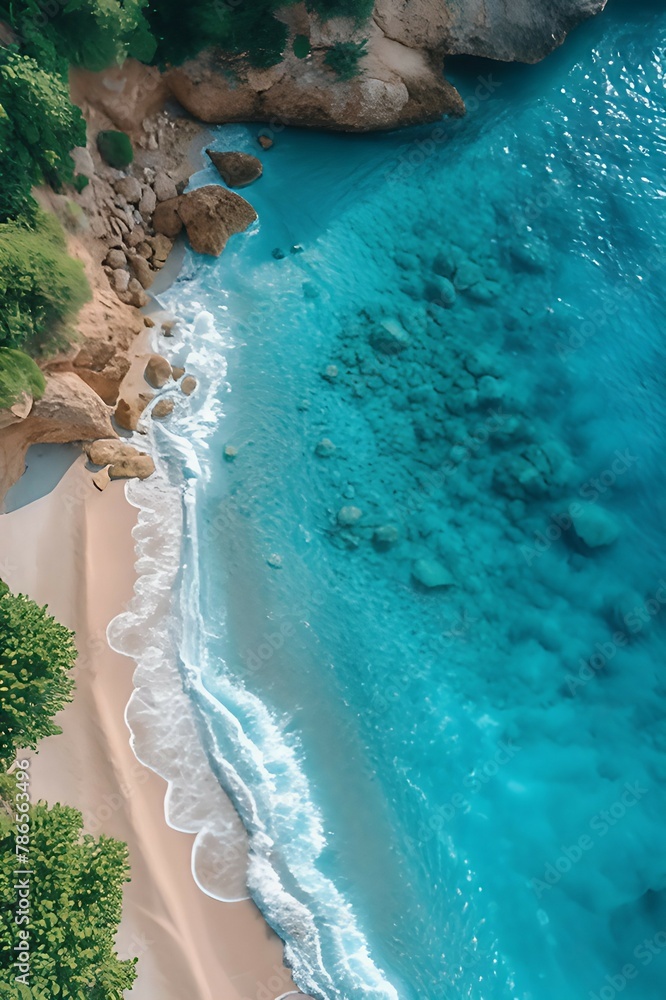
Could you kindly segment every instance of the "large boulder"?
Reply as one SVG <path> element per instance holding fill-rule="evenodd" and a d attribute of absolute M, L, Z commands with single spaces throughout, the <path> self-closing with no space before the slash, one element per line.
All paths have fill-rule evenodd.
<path fill-rule="evenodd" d="M 242 152 L 219 152 L 207 148 L 206 152 L 213 164 L 224 181 L 231 188 L 241 188 L 247 186 L 261 177 L 263 169 L 261 161 L 255 156 Z"/>
<path fill-rule="evenodd" d="M 159 203 L 156 208 L 153 216 L 152 223 L 156 233 L 164 236 L 170 239 L 175 239 L 183 229 L 183 222 L 178 212 L 178 207 L 181 199 L 180 196 Z"/>
<path fill-rule="evenodd" d="M 340 80 L 325 62 L 327 49 L 339 38 L 313 36 L 319 25 L 314 18 L 308 28 L 313 46 L 310 58 L 306 62 L 289 51 L 279 64 L 266 70 L 249 69 L 242 59 L 221 59 L 218 53 L 204 53 L 192 61 L 169 71 L 166 78 L 173 95 L 198 120 L 216 123 L 258 121 L 348 131 L 370 131 L 429 121 L 439 121 L 444 114 L 463 115 L 464 105 L 457 90 L 443 78 L 441 58 L 435 44 L 432 51 L 395 41 L 383 34 L 373 19 L 359 27 L 356 40 L 368 39 L 368 54 L 362 58 L 358 75 L 348 80 Z M 350 23 L 345 22 L 340 38 L 350 39 Z M 298 18 L 298 10 L 286 8 L 285 18 Z"/>
<path fill-rule="evenodd" d="M 77 375 L 99 395 L 105 403 L 112 406 L 116 402 L 121 384 L 130 367 L 130 359 L 123 353 L 118 351 L 115 344 L 105 340 L 89 338 L 72 362 Z"/>
<path fill-rule="evenodd" d="M 155 279 L 155 272 L 150 266 L 147 260 L 141 255 L 137 254 L 128 258 L 128 262 L 130 271 L 139 282 L 143 289 L 149 288 Z"/>
<path fill-rule="evenodd" d="M 134 446 L 126 441 L 118 438 L 104 438 L 92 442 L 83 447 L 92 465 L 106 466 L 134 456 L 144 452 L 138 452 Z"/>
<path fill-rule="evenodd" d="M 68 443 L 114 437 L 115 433 L 111 423 L 109 409 L 95 392 L 72 371 L 47 375 L 45 391 L 41 399 L 33 403 L 29 416 L 0 431 L 0 499 L 22 475 L 25 467 L 25 455 L 30 446 L 37 443 Z"/>
<path fill-rule="evenodd" d="M 178 203 L 178 214 L 185 226 L 191 246 L 196 252 L 216 256 L 220 255 L 231 235 L 242 232 L 257 219 L 257 214 L 250 204 L 238 195 L 218 185 L 207 185 L 181 196 Z"/>
<path fill-rule="evenodd" d="M 137 430 L 140 419 L 146 407 L 153 397 L 152 394 L 144 393 L 140 393 L 137 397 L 128 400 L 122 397 L 119 399 L 114 413 L 114 418 L 117 425 L 124 430 L 133 431 Z"/>
<path fill-rule="evenodd" d="M 77 374 L 65 372 L 52 375 L 46 379 L 46 387 L 42 398 L 34 403 L 29 418 L 24 422 L 24 426 L 29 425 L 35 441 L 54 443 L 68 443 L 115 436 L 111 422 L 108 408 L 99 397 Z"/>
<path fill-rule="evenodd" d="M 152 354 L 145 367 L 144 374 L 145 379 L 153 388 L 158 389 L 162 388 L 172 377 L 172 369 L 170 364 L 167 359 L 157 354 Z"/>
<path fill-rule="evenodd" d="M 376 0 L 373 18 L 385 35 L 404 45 L 453 55 L 464 54 L 505 61 L 537 62 L 564 41 L 568 32 L 585 19 L 604 9 L 607 0 L 522 0 L 512 3 L 501 0 L 467 0 L 463 3 L 451 3 L 440 0 Z"/>
<path fill-rule="evenodd" d="M 108 471 L 111 479 L 132 478 L 146 479 L 155 472 L 155 467 L 153 459 L 148 455 L 137 452 L 131 456 L 127 456 L 123 457 L 111 464 Z"/>
<path fill-rule="evenodd" d="M 117 180 L 114 185 L 116 192 L 130 204 L 137 205 L 141 199 L 142 193 L 142 188 L 140 183 L 135 177 L 128 175 Z"/>
<path fill-rule="evenodd" d="M 155 471 L 153 459 L 144 452 L 140 451 L 127 442 L 119 439 L 103 439 L 91 443 L 84 449 L 91 463 L 103 467 L 100 471 L 93 476 L 93 480 L 98 489 L 103 489 L 109 479 L 134 478 L 145 479 Z"/>

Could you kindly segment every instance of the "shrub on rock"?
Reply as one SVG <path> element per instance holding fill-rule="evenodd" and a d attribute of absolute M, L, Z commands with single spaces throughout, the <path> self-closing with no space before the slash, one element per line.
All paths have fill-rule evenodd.
<path fill-rule="evenodd" d="M 43 374 L 34 361 L 22 351 L 6 348 L 0 348 L 0 409 L 5 409 L 12 406 L 25 394 L 33 399 L 40 399 L 44 392 L 45 382 Z"/>
<path fill-rule="evenodd" d="M 348 81 L 359 75 L 360 71 L 360 61 L 367 53 L 366 48 L 367 40 L 358 43 L 341 41 L 335 43 L 332 48 L 328 50 L 324 59 L 325 64 L 336 73 L 341 80 Z"/>
<path fill-rule="evenodd" d="M 98 133 L 97 140 L 97 146 L 100 154 L 106 163 L 111 167 L 120 170 L 124 169 L 132 163 L 134 156 L 131 140 L 127 134 L 120 131 L 106 130 Z"/>

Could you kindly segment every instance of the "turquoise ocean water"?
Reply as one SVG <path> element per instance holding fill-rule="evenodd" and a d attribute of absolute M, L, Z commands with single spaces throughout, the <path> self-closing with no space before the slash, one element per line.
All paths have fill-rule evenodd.
<path fill-rule="evenodd" d="M 182 321 L 176 352 L 200 380 L 189 407 L 153 433 L 174 482 L 187 482 L 189 528 L 180 585 L 184 629 L 183 672 L 209 758 L 251 835 L 250 891 L 281 936 L 300 988 L 324 998 L 571 1000 L 662 997 L 666 980 L 666 681 L 666 565 L 663 529 L 666 456 L 666 250 L 666 16 L 659 4 L 610 2 L 605 14 L 581 27 L 544 65 L 520 68 L 465 62 L 449 68 L 470 108 L 466 120 L 386 135 L 340 136 L 282 130 L 264 155 L 265 176 L 245 193 L 259 213 L 259 225 L 232 240 L 219 261 L 191 256 L 163 301 Z M 233 126 L 216 131 L 216 148 L 256 150 L 257 128 Z M 216 182 L 208 168 L 193 183 Z"/>

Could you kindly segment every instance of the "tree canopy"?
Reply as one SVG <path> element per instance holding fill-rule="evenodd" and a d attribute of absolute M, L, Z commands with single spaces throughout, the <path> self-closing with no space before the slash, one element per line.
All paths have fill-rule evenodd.
<path fill-rule="evenodd" d="M 61 732 L 52 719 L 71 699 L 74 684 L 68 672 L 74 664 L 76 653 L 72 633 L 48 614 L 46 609 L 23 595 L 13 595 L 5 588 L 0 600 L 0 767 L 6 769 L 12 761 L 17 749 L 36 748 L 39 739 Z"/>
<path fill-rule="evenodd" d="M 30 919 L 28 924 L 30 964 L 30 990 L 26 995 L 15 981 L 16 947 L 21 929 L 14 919 L 16 908 L 16 861 L 14 828 L 10 817 L 0 815 L 0 1000 L 101 1000 L 122 1000 L 124 990 L 130 989 L 136 976 L 136 960 L 119 961 L 114 942 L 122 911 L 122 885 L 129 880 L 127 845 L 104 836 L 97 839 L 83 833 L 83 818 L 77 810 L 59 805 L 48 808 L 45 803 L 37 803 L 29 812 Z"/>

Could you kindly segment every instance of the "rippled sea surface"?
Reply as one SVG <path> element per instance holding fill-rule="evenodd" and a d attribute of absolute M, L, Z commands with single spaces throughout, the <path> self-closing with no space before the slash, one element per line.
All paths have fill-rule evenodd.
<path fill-rule="evenodd" d="M 540 67 L 451 66 L 470 111 L 466 120 L 386 135 L 352 137 L 282 130 L 263 157 L 264 177 L 244 193 L 259 212 L 259 225 L 231 242 L 219 261 L 192 257 L 165 299 L 185 329 L 178 350 L 201 384 L 159 443 L 164 454 L 189 452 L 185 472 L 194 506 L 183 583 L 189 686 L 210 760 L 251 833 L 250 888 L 283 939 L 300 988 L 324 998 L 585 1000 L 588 996 L 661 999 L 666 981 L 666 567 L 663 512 L 666 487 L 666 290 L 666 16 L 657 4 L 610 2 L 605 14 L 582 27 Z M 233 126 L 216 132 L 215 148 L 257 151 L 256 130 Z M 215 182 L 210 168 L 195 183 Z"/>

